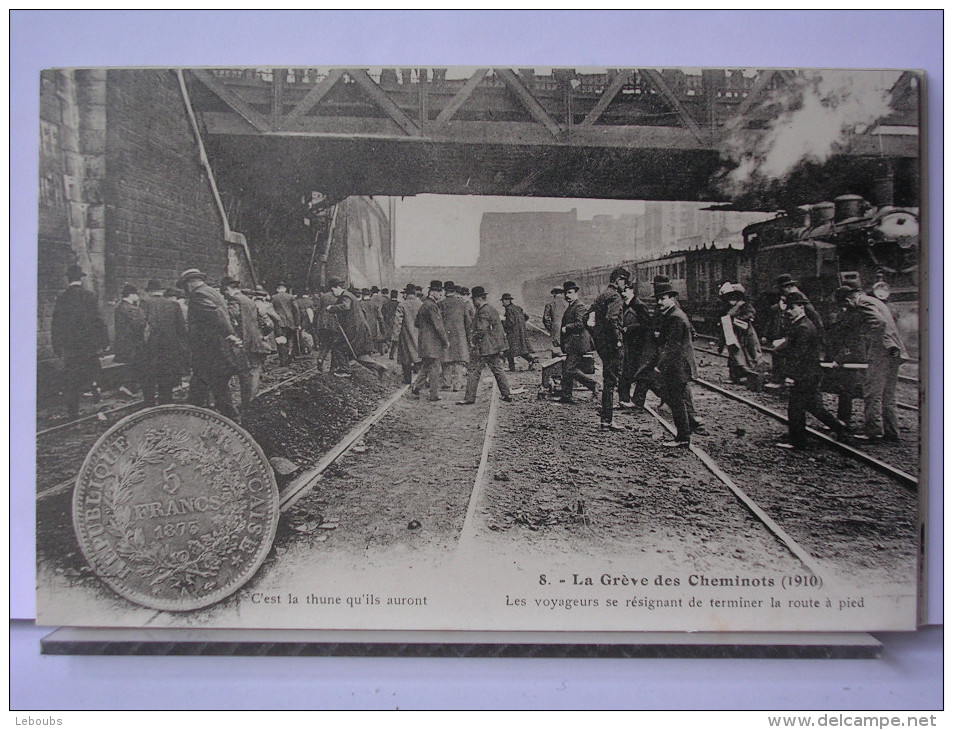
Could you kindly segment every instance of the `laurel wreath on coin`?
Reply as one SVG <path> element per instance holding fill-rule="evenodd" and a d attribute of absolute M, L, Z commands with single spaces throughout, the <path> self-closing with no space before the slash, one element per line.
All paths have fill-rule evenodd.
<path fill-rule="evenodd" d="M 244 515 L 247 505 L 244 482 L 231 459 L 223 458 L 225 452 L 211 441 L 197 443 L 188 431 L 165 428 L 147 431 L 143 440 L 132 455 L 119 461 L 116 476 L 103 491 L 104 512 L 103 523 L 105 528 L 117 541 L 114 549 L 146 579 L 151 578 L 150 591 L 158 595 L 164 587 L 190 594 L 197 590 L 197 584 L 201 582 L 201 591 L 206 592 L 215 586 L 224 558 L 237 550 L 240 538 L 246 526 Z M 210 518 L 214 529 L 188 541 L 187 550 L 175 548 L 171 543 L 159 541 L 148 544 L 142 527 L 133 527 L 131 502 L 135 489 L 145 478 L 144 464 L 162 464 L 168 456 L 183 466 L 191 465 L 208 480 L 209 493 L 222 495 L 222 510 Z"/>

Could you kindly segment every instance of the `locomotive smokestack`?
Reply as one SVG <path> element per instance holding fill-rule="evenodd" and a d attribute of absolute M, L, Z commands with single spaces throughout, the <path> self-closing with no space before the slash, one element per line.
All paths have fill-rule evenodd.
<path fill-rule="evenodd" d="M 892 171 L 887 171 L 885 175 L 874 180 L 874 203 L 877 207 L 894 206 L 894 176 Z"/>

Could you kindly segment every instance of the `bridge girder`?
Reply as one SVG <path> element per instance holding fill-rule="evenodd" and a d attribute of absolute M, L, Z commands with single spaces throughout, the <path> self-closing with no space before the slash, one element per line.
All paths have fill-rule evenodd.
<path fill-rule="evenodd" d="M 770 91 L 792 80 L 794 71 L 770 70 L 751 75 L 706 69 L 698 79 L 673 70 L 611 69 L 604 74 L 580 75 L 569 69 L 554 69 L 549 76 L 538 76 L 529 69 L 476 69 L 463 78 L 449 81 L 441 69 L 382 69 L 375 80 L 366 69 L 342 68 L 323 71 L 276 69 L 270 71 L 192 70 L 192 97 L 219 163 L 216 167 L 242 185 L 262 185 L 276 193 L 293 183 L 332 194 L 401 195 L 432 193 L 707 200 L 720 199 L 712 178 L 727 164 L 720 156 L 727 140 L 752 149 L 773 119 L 761 103 Z M 851 134 L 838 154 L 887 158 L 916 158 L 920 153 L 916 110 L 891 126 L 892 134 Z"/>

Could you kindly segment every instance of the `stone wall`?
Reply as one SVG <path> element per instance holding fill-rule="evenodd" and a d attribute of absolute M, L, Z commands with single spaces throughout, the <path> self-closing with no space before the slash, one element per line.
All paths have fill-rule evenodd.
<path fill-rule="evenodd" d="M 208 273 L 212 282 L 223 277 L 228 262 L 223 225 L 202 164 L 174 70 L 117 70 L 108 72 L 106 90 L 107 125 L 105 154 L 106 158 L 106 297 L 115 298 L 126 282 L 142 287 L 151 278 L 157 278 L 166 286 L 172 286 L 182 269 L 197 267 Z"/>
<path fill-rule="evenodd" d="M 112 326 L 112 306 L 125 282 L 142 288 L 150 278 L 156 278 L 169 288 L 183 269 L 197 266 L 208 273 L 211 281 L 218 281 L 230 266 L 238 274 L 245 258 L 239 245 L 226 243 L 224 225 L 215 201 L 174 70 L 79 70 L 46 70 L 40 77 L 40 139 L 39 162 L 37 355 L 39 391 L 48 390 L 56 365 L 50 342 L 51 317 L 57 295 L 66 287 L 66 267 L 76 262 L 88 273 L 83 285 L 97 293 L 106 323 Z"/>

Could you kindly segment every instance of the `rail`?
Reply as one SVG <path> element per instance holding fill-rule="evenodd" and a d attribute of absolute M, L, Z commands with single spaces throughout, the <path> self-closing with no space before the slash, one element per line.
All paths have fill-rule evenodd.
<path fill-rule="evenodd" d="M 727 354 L 701 348 L 696 345 L 693 348 L 702 353 L 727 359 Z M 847 370 L 862 370 L 867 368 L 866 364 L 860 363 L 849 363 L 841 366 L 841 367 Z M 901 409 L 918 412 L 920 406 L 897 401 L 896 406 Z M 821 363 L 822 368 L 829 369 L 833 369 L 833 363 Z"/>
<path fill-rule="evenodd" d="M 814 428 L 808 427 L 807 431 L 824 442 L 856 459 L 889 475 L 910 489 L 916 490 L 919 486 L 919 481 L 916 477 L 874 457 L 867 453 L 841 442 Z M 712 391 L 748 406 L 785 424 L 789 421 L 783 414 L 737 394 L 702 379 L 695 379 L 694 382 Z"/>
<path fill-rule="evenodd" d="M 705 466 L 715 477 L 719 479 L 752 514 L 797 558 L 815 575 L 820 578 L 826 585 L 830 586 L 835 584 L 812 556 L 789 535 L 749 496 L 721 469 L 710 455 L 695 444 L 690 444 L 688 448 Z M 645 406 L 646 410 L 658 420 L 660 424 L 674 436 L 677 432 L 675 426 L 668 422 L 653 407 Z"/>

